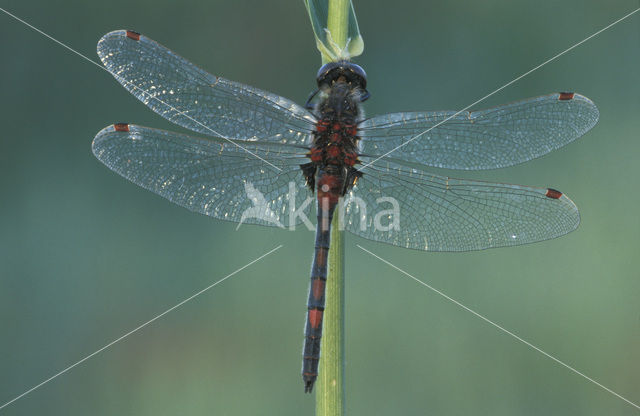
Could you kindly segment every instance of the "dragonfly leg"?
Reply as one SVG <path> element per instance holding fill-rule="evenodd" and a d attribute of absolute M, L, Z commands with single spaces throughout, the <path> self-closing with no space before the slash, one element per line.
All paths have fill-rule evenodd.
<path fill-rule="evenodd" d="M 307 100 L 305 104 L 305 108 L 309 110 L 313 110 L 315 107 L 311 102 L 318 93 L 319 91 L 319 89 L 317 89 L 311 93 Z"/>
<path fill-rule="evenodd" d="M 360 97 L 360 102 L 363 102 L 370 98 L 371 95 L 368 90 L 365 89 L 363 94 Z"/>

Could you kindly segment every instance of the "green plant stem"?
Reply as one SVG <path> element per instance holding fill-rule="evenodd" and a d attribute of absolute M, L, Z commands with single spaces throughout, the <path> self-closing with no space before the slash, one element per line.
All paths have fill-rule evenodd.
<path fill-rule="evenodd" d="M 334 42 L 343 49 L 346 45 L 348 34 L 348 29 L 350 4 L 350 0 L 329 0 L 327 27 Z M 326 63 L 326 59 L 323 54 L 323 63 Z"/>
<path fill-rule="evenodd" d="M 323 333 L 321 348 L 321 357 L 319 365 L 319 375 L 316 393 L 316 416 L 339 416 L 344 414 L 344 364 L 345 360 L 344 341 L 344 235 L 340 228 L 340 214 L 336 212 L 332 223 L 331 242 L 328 259 L 328 276 L 326 286 L 326 300 Z M 342 199 L 338 204 L 342 205 Z"/>
<path fill-rule="evenodd" d="M 343 201 L 340 199 L 332 224 L 331 240 L 328 261 L 328 274 L 326 286 L 326 299 L 319 371 L 316 393 L 316 416 L 342 416 L 344 412 L 345 395 L 344 384 L 345 355 L 344 338 L 344 237 L 340 221 L 340 214 Z M 327 27 L 331 34 L 333 41 L 342 48 L 346 46 L 348 31 L 350 0 L 329 0 Z M 323 63 L 327 62 L 323 55 Z"/>

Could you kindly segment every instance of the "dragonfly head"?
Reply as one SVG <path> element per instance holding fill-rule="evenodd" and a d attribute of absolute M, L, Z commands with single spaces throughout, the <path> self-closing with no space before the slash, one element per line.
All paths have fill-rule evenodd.
<path fill-rule="evenodd" d="M 341 78 L 353 88 L 358 87 L 366 91 L 366 74 L 362 67 L 356 64 L 342 60 L 344 61 L 330 62 L 322 66 L 317 73 L 317 81 L 319 89 L 325 86 L 330 87 L 333 83 Z"/>

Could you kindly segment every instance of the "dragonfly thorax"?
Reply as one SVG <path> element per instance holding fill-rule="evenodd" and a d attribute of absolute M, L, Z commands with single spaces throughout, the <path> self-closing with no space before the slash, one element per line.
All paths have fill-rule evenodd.
<path fill-rule="evenodd" d="M 321 90 L 322 93 L 320 102 L 315 107 L 318 117 L 323 120 L 330 120 L 352 124 L 356 122 L 360 112 L 360 99 L 363 91 L 358 87 L 338 79 L 331 87 L 325 85 Z"/>
<path fill-rule="evenodd" d="M 312 143 L 308 156 L 312 161 L 301 166 L 308 186 L 313 190 L 318 185 L 318 195 L 327 194 L 319 188 L 326 180 L 325 176 L 330 175 L 335 183 L 341 184 L 338 188 L 331 187 L 330 193 L 335 193 L 338 197 L 348 192 L 362 174 L 353 166 L 358 163 L 358 143 L 359 139 L 357 126 L 360 116 L 360 105 L 361 97 L 359 85 L 347 83 L 342 76 L 330 86 L 324 85 L 322 98 L 316 107 L 317 121 Z"/>

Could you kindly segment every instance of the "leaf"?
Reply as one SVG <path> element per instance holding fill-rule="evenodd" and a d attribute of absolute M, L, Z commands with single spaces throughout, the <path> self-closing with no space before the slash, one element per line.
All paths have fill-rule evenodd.
<path fill-rule="evenodd" d="M 340 44 L 335 40 L 336 36 L 329 31 L 328 26 L 328 0 L 304 0 L 312 25 L 316 42 L 316 46 L 321 53 L 325 61 L 349 60 L 353 57 L 361 55 L 364 48 L 364 42 L 359 30 L 353 4 L 349 1 L 348 23 L 347 36 L 345 44 Z"/>

